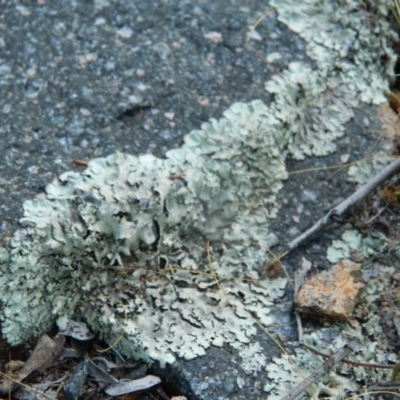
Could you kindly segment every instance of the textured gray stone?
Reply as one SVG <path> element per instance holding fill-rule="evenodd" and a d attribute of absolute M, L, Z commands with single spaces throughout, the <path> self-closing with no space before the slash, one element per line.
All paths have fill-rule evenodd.
<path fill-rule="evenodd" d="M 133 154 L 152 152 L 161 157 L 168 149 L 180 147 L 183 134 L 197 128 L 211 117 L 217 117 L 235 101 L 250 101 L 257 98 L 268 104 L 271 98 L 263 86 L 274 73 L 285 68 L 293 61 L 301 61 L 314 68 L 316 63 L 307 57 L 305 43 L 277 21 L 274 11 L 269 9 L 254 35 L 247 29 L 264 13 L 258 1 L 248 1 L 236 6 L 226 2 L 206 2 L 196 6 L 185 1 L 161 2 L 120 2 L 96 1 L 91 4 L 81 2 L 17 5 L 8 3 L 4 6 L 0 42 L 3 51 L 0 61 L 2 97 L 0 103 L 4 118 L 0 127 L 0 135 L 6 146 L 0 159 L 2 174 L 0 185 L 3 201 L 0 212 L 3 236 L 5 240 L 17 226 L 18 217 L 22 216 L 21 205 L 23 200 L 43 195 L 44 187 L 56 174 L 71 169 L 70 159 L 89 159 L 119 150 Z M 169 370 L 163 371 L 175 377 L 191 398 L 213 399 L 218 398 L 256 399 L 264 397 L 263 387 L 265 380 L 262 374 L 248 376 L 238 365 L 238 350 L 212 349 L 204 357 L 188 362 L 180 360 Z M 284 240 L 293 227 L 293 216 L 300 214 L 299 194 L 306 189 L 315 189 L 315 177 L 300 175 L 286 183 L 277 203 L 282 210 L 272 228 Z M 346 126 L 346 135 L 337 141 L 338 153 L 349 153 L 358 159 L 374 138 L 363 134 L 374 127 L 370 124 L 359 125 L 351 123 Z M 352 188 L 339 178 L 318 194 L 318 204 L 304 206 L 305 212 L 299 216 L 298 231 L 306 226 L 339 193 L 344 194 Z M 339 155 L 319 159 L 311 159 L 298 163 L 289 162 L 287 170 L 307 167 L 322 167 L 339 161 Z M 289 295 L 275 309 L 277 323 L 288 320 L 290 304 Z M 324 261 L 322 242 L 306 251 L 310 258 Z M 276 351 L 262 333 L 257 340 L 265 350 L 263 354 L 268 358 Z M 357 120 L 373 119 L 375 108 L 366 108 L 355 112 Z M 287 327 L 274 330 L 289 337 L 293 334 L 293 328 Z M 237 387 L 227 394 L 226 382 L 236 382 Z M 213 41 L 210 32 L 219 32 L 223 41 Z M 317 177 L 321 182 L 326 175 L 318 172 Z M 276 87 L 272 91 L 279 97 Z"/>

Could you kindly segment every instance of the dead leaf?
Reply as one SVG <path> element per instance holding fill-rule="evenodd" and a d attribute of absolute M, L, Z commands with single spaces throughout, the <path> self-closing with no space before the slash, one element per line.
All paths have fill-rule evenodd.
<path fill-rule="evenodd" d="M 17 382 L 6 380 L 0 385 L 0 394 L 7 394 L 14 390 L 18 386 L 18 382 L 21 382 L 35 372 L 41 373 L 51 366 L 62 351 L 65 341 L 65 336 L 60 333 L 58 333 L 54 339 L 51 339 L 47 334 L 43 334 L 40 338 L 31 355 L 23 367 L 18 373 L 16 379 Z"/>
<path fill-rule="evenodd" d="M 118 383 L 118 380 L 111 375 L 106 371 L 94 363 L 86 354 L 85 357 L 89 364 L 89 368 L 90 372 L 93 376 L 95 378 L 96 382 L 100 387 L 104 387 L 105 384 L 113 384 Z"/>
<path fill-rule="evenodd" d="M 140 379 L 128 381 L 120 381 L 116 383 L 111 386 L 105 391 L 108 395 L 113 396 L 119 396 L 133 392 L 147 389 L 160 383 L 161 383 L 161 379 L 158 376 L 149 375 Z"/>

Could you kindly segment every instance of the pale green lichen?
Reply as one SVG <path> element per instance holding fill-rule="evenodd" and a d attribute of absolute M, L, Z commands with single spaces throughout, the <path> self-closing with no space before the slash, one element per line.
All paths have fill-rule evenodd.
<path fill-rule="evenodd" d="M 328 90 L 344 84 L 351 90 L 353 99 L 355 93 L 359 93 L 361 101 L 368 103 L 378 104 L 386 100 L 383 94 L 388 86 L 388 77 L 393 76 L 393 70 L 396 57 L 387 42 L 389 38 L 396 40 L 396 36 L 386 19 L 388 3 L 383 0 L 376 1 L 372 4 L 375 14 L 371 14 L 358 0 L 348 0 L 328 1 L 310 0 L 297 3 L 295 8 L 290 0 L 272 0 L 270 4 L 278 10 L 278 19 L 284 23 L 292 30 L 300 35 L 306 42 L 306 53 L 316 64 L 316 70 L 327 76 L 324 82 Z"/>
<path fill-rule="evenodd" d="M 3 310 L 3 334 L 11 344 L 17 344 L 50 328 L 57 318 L 84 318 L 100 336 L 111 343 L 124 331 L 124 336 L 117 346 L 125 355 L 172 363 L 176 356 L 188 359 L 204 354 L 209 346 L 230 343 L 234 348 L 250 341 L 250 337 L 255 334 L 254 316 L 266 326 L 274 322 L 269 314 L 273 301 L 282 295 L 286 284 L 285 279 L 258 282 L 265 259 L 265 251 L 275 240 L 266 227 L 277 211 L 275 196 L 286 173 L 279 149 L 275 146 L 279 123 L 270 116 L 265 105 L 256 101 L 250 104 L 235 104 L 225 114 L 225 118 L 214 120 L 188 135 L 182 148 L 169 151 L 165 161 L 150 155 L 135 157 L 119 153 L 92 161 L 83 173 L 67 172 L 46 188 L 47 200 L 25 201 L 24 208 L 23 229 L 15 234 L 8 254 L 4 253 L 1 279 Z M 213 267 L 225 291 L 219 289 L 207 260 L 205 246 L 206 240 L 212 240 Z M 171 175 L 184 173 L 183 179 L 171 179 Z M 251 278 L 255 282 L 245 283 L 245 278 Z"/>
<path fill-rule="evenodd" d="M 316 65 L 313 70 L 303 63 L 294 63 L 282 74 L 267 82 L 266 89 L 275 95 L 275 101 L 271 106 L 274 114 L 288 126 L 287 137 L 288 149 L 294 158 L 301 159 L 309 155 L 326 155 L 335 150 L 334 139 L 344 134 L 344 126 L 354 115 L 353 111 L 361 101 L 368 103 L 378 104 L 385 101 L 383 93 L 388 87 L 388 79 L 392 76 L 396 58 L 392 50 L 386 45 L 387 38 L 395 38 L 387 22 L 382 18 L 376 18 L 371 22 L 371 15 L 361 7 L 359 0 L 322 2 L 315 0 L 298 3 L 293 8 L 293 2 L 286 0 L 272 0 L 270 4 L 278 10 L 278 18 L 306 41 L 306 52 Z"/>
<path fill-rule="evenodd" d="M 244 372 L 248 374 L 256 372 L 260 372 L 266 364 L 267 358 L 264 353 L 264 349 L 260 345 L 258 342 L 254 342 L 243 348 L 239 351 L 239 355 L 242 359 L 241 367 L 244 371 Z"/>
<path fill-rule="evenodd" d="M 369 158 L 365 160 L 362 160 L 349 168 L 348 175 L 349 176 L 348 180 L 357 184 L 362 185 L 368 181 L 385 167 L 393 161 L 395 157 L 393 157 L 381 151 L 376 153 L 373 158 Z"/>
<path fill-rule="evenodd" d="M 275 95 L 270 107 L 259 101 L 233 104 L 220 120 L 213 120 L 187 135 L 181 148 L 167 152 L 165 160 L 149 155 L 135 157 L 119 153 L 92 161 L 83 173 L 67 172 L 46 188 L 47 199 L 24 202 L 23 228 L 16 233 L 8 250 L 0 249 L 0 299 L 3 305 L 1 313 L 3 336 L 14 345 L 48 330 L 57 319 L 82 318 L 105 340 L 113 342 L 125 331 L 117 346 L 124 354 L 163 364 L 174 361 L 176 356 L 188 359 L 204 354 L 208 346 L 229 343 L 241 353 L 245 372 L 257 371 L 265 361 L 255 344 L 245 351 L 244 346 L 256 332 L 254 317 L 266 326 L 274 322 L 269 315 L 274 300 L 283 295 L 286 279 L 259 281 L 267 250 L 277 240 L 268 230 L 269 221 L 277 215 L 276 195 L 287 175 L 284 162 L 288 154 L 298 159 L 310 155 L 324 155 L 335 150 L 334 139 L 344 134 L 344 124 L 352 117 L 359 100 L 375 103 L 380 102 L 395 60 L 383 40 L 391 34 L 384 21 L 378 20 L 373 30 L 365 28 L 369 16 L 356 0 L 329 4 L 311 0 L 295 6 L 289 1 L 271 1 L 279 12 L 279 18 L 306 40 L 308 56 L 315 61 L 316 69 L 297 62 L 265 84 L 266 89 Z M 213 268 L 208 264 L 205 241 L 212 241 Z M 214 271 L 218 276 L 223 289 L 215 282 Z M 170 178 L 176 174 L 183 174 L 181 179 Z M 248 354 L 256 355 L 249 361 Z"/>
<path fill-rule="evenodd" d="M 268 91 L 275 94 L 275 100 L 271 107 L 273 114 L 287 126 L 285 133 L 285 142 L 290 153 L 294 158 L 301 159 L 306 156 L 315 155 L 320 156 L 330 154 L 336 150 L 335 139 L 344 135 L 345 125 L 353 116 L 353 108 L 356 104 L 353 93 L 345 86 L 339 84 L 340 80 L 335 81 L 335 86 L 329 87 L 329 77 L 327 71 L 314 71 L 309 67 L 301 63 L 291 63 L 286 71 L 280 76 L 275 76 L 265 85 Z"/>
<path fill-rule="evenodd" d="M 394 363 L 397 358 L 395 353 L 388 352 L 385 343 L 385 335 L 379 316 L 379 304 L 375 303 L 390 284 L 390 278 L 394 271 L 393 267 L 380 266 L 378 275 L 368 281 L 362 297 L 367 304 L 369 313 L 365 320 L 362 324 L 345 325 L 336 325 L 326 328 L 315 329 L 313 333 L 304 336 L 305 343 L 326 354 L 334 354 L 346 344 L 350 344 L 352 349 L 347 359 L 359 362 L 375 364 L 383 364 Z M 268 393 L 268 400 L 276 400 L 280 399 L 312 372 L 320 367 L 325 360 L 321 357 L 307 349 L 298 346 L 298 343 L 292 343 L 295 347 L 295 354 L 289 359 L 288 355 L 275 358 L 266 368 L 268 379 L 263 390 Z M 315 398 L 326 398 L 334 400 L 346 399 L 349 394 L 363 390 L 363 384 L 377 380 L 390 379 L 392 371 L 390 369 L 368 368 L 339 363 L 317 382 L 309 386 L 309 391 L 313 393 Z M 310 399 L 310 393 L 303 392 L 297 399 Z"/>
<path fill-rule="evenodd" d="M 375 232 L 374 235 L 368 234 L 370 235 L 362 236 L 357 230 L 348 230 L 343 233 L 342 240 L 334 240 L 327 251 L 327 259 L 332 263 L 336 263 L 343 259 L 351 258 L 352 252 L 356 252 L 365 259 L 369 258 L 377 253 L 381 253 L 386 250 L 388 241 L 384 234 L 380 232 Z"/>
<path fill-rule="evenodd" d="M 276 108 L 283 121 L 293 124 L 291 128 L 293 135 L 289 135 L 289 150 L 296 159 L 311 154 L 318 154 L 321 129 L 327 135 L 323 137 L 332 151 L 334 144 L 328 141 L 332 135 L 340 136 L 343 131 L 343 124 L 349 120 L 358 100 L 374 104 L 384 101 L 384 93 L 388 86 L 388 78 L 392 77 L 395 58 L 393 53 L 387 46 L 386 39 L 392 35 L 388 23 L 381 17 L 371 16 L 358 0 L 322 2 L 313 0 L 297 3 L 295 7 L 291 1 L 272 0 L 271 4 L 277 9 L 279 19 L 306 41 L 308 56 L 316 63 L 316 69 L 309 73 L 309 79 L 301 69 L 301 65 L 294 65 L 299 76 L 293 75 L 275 78 L 278 84 L 267 83 L 267 89 L 275 93 L 277 97 Z M 309 341 L 313 337 L 312 345 L 319 346 L 320 350 L 333 352 L 347 342 L 358 343 L 359 351 L 349 358 L 380 363 L 395 362 L 396 356 L 386 354 L 385 342 L 377 310 L 372 310 L 367 321 L 353 329 L 345 326 L 333 328 L 333 334 L 327 336 L 327 328 L 317 330 L 311 335 L 306 335 L 305 340 Z M 285 354 L 267 366 L 269 380 L 264 387 L 269 400 L 280 399 L 315 368 L 321 365 L 322 359 L 307 350 L 298 348 L 291 362 Z M 359 382 L 373 377 L 380 380 L 389 376 L 385 371 L 350 367 L 342 364 L 317 383 L 310 386 L 314 398 L 344 399 L 348 392 L 360 390 Z M 349 257 L 352 251 L 359 251 L 366 258 L 386 248 L 387 242 L 385 237 L 362 237 L 357 231 L 346 232 L 342 241 L 336 241 L 328 251 L 328 259 L 332 262 Z M 351 169 L 351 177 L 360 184 L 364 183 L 389 162 L 378 158 Z M 379 277 L 369 280 L 364 297 L 370 304 L 386 289 L 391 272 L 381 265 Z M 318 104 L 333 105 L 334 110 L 340 114 L 340 109 L 334 107 L 334 101 L 348 105 L 348 110 L 338 118 L 334 111 L 332 119 L 329 112 L 321 118 L 325 108 Z M 387 13 L 387 2 L 381 0 L 373 3 L 381 15 Z M 285 88 L 290 88 L 295 95 L 290 96 Z M 298 398 L 309 398 L 310 394 L 304 393 Z M 283 107 L 289 103 L 290 113 Z M 302 103 L 307 96 L 306 106 Z M 378 337 L 383 339 L 380 344 Z"/>

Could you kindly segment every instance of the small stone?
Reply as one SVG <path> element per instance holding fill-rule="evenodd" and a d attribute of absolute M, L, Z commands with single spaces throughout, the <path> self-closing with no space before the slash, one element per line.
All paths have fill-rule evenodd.
<path fill-rule="evenodd" d="M 350 158 L 350 154 L 348 153 L 344 153 L 346 154 L 342 154 L 340 157 L 342 163 L 344 164 L 348 162 Z"/>
<path fill-rule="evenodd" d="M 133 30 L 128 26 L 123 26 L 123 27 L 116 31 L 117 35 L 123 38 L 125 38 L 127 39 L 131 37 L 133 33 Z"/>
<path fill-rule="evenodd" d="M 37 166 L 33 165 L 33 166 L 28 167 L 28 170 L 31 175 L 35 175 L 39 172 L 39 168 Z"/>
<path fill-rule="evenodd" d="M 348 260 L 342 260 L 333 266 L 330 270 L 324 271 L 310 278 L 301 288 L 295 300 L 295 308 L 299 313 L 326 319 L 326 318 L 338 321 L 344 321 L 349 318 L 355 306 L 358 295 L 363 286 L 360 264 L 355 263 Z"/>
<path fill-rule="evenodd" d="M 26 17 L 31 15 L 31 11 L 26 7 L 21 5 L 17 5 L 15 8 L 20 14 Z"/>
<path fill-rule="evenodd" d="M 209 32 L 203 35 L 205 39 L 206 39 L 212 42 L 217 43 L 221 43 L 223 40 L 222 34 L 221 33 L 212 31 L 213 32 Z"/>
<path fill-rule="evenodd" d="M 159 43 L 156 43 L 152 46 L 162 60 L 166 60 L 168 56 L 169 56 L 171 52 L 170 48 L 166 43 L 162 42 L 157 42 Z"/>
<path fill-rule="evenodd" d="M 208 98 L 199 97 L 201 98 L 197 98 L 199 99 L 197 100 L 200 105 L 203 106 L 209 106 L 210 104 L 210 102 Z"/>
<path fill-rule="evenodd" d="M 92 112 L 89 110 L 85 108 L 80 108 L 80 110 L 79 110 L 82 115 L 86 117 L 88 117 L 92 115 Z"/>
<path fill-rule="evenodd" d="M 250 29 L 247 33 L 247 35 L 246 35 L 249 40 L 255 40 L 260 41 L 262 40 L 262 36 L 255 30 L 254 29 Z"/>

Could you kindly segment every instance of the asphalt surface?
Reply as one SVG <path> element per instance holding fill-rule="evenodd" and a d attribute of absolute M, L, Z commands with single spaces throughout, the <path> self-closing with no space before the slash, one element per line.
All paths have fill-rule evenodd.
<path fill-rule="evenodd" d="M 308 62 L 303 41 L 277 21 L 275 12 L 264 0 L 228 0 L 192 2 L 185 0 L 126 1 L 108 0 L 78 1 L 37 1 L 1 1 L 0 9 L 0 235 L 5 241 L 18 226 L 24 200 L 40 196 L 46 185 L 62 171 L 83 169 L 73 164 L 72 160 L 87 160 L 120 151 L 135 154 L 153 153 L 161 158 L 166 150 L 180 146 L 184 135 L 211 118 L 218 118 L 233 102 L 260 99 L 268 104 L 270 97 L 263 86 L 266 81 L 293 61 Z M 226 348 L 209 350 L 206 356 L 187 362 L 181 360 L 169 369 L 157 372 L 189 399 L 265 399 L 263 373 L 250 377 L 241 370 L 236 350 Z M 352 189 L 340 174 L 317 190 L 315 182 L 323 184 L 329 172 L 316 175 L 302 174 L 287 182 L 280 198 L 282 210 L 272 229 L 283 239 L 291 238 L 300 232 L 338 196 L 346 196 Z M 348 128 L 348 135 L 338 141 L 338 153 L 332 156 L 288 165 L 290 170 L 340 163 L 340 156 L 349 153 L 352 160 L 360 158 L 373 140 L 376 108 L 363 108 Z M 289 292 L 275 312 L 281 323 L 290 323 L 291 300 Z M 308 249 L 307 257 L 323 262 L 325 247 L 323 241 Z M 257 338 L 268 357 L 279 353 L 261 331 Z M 287 339 L 295 337 L 294 329 L 290 326 L 276 330 Z M 266 55 L 277 51 L 283 56 L 271 64 L 266 61 Z M 288 267 L 295 267 L 302 254 L 296 253 L 288 262 Z M 294 223 L 293 216 L 300 215 L 299 223 Z M 249 29 L 257 23 L 256 34 Z M 333 236 L 328 231 L 325 244 Z M 305 204 L 308 211 L 304 215 L 301 210 Z"/>
<path fill-rule="evenodd" d="M 43 192 L 45 184 L 61 172 L 73 168 L 72 159 L 86 160 L 120 151 L 136 154 L 151 153 L 162 156 L 167 149 L 180 146 L 184 135 L 212 117 L 218 117 L 234 101 L 248 101 L 258 98 L 268 101 L 264 85 L 274 71 L 283 68 L 289 61 L 305 59 L 303 42 L 277 23 L 273 11 L 258 1 L 233 2 L 229 1 L 205 1 L 198 5 L 185 1 L 99 1 L 90 2 L 65 1 L 51 2 L 5 2 L 0 8 L 0 101 L 1 173 L 0 188 L 3 199 L 0 211 L 0 228 L 3 232 L 15 228 L 21 213 L 21 201 Z M 285 48 L 291 49 L 273 66 L 266 64 L 264 55 Z M 249 28 L 265 13 L 269 13 L 257 29 L 260 40 L 248 39 Z M 264 40 L 272 35 L 274 40 Z"/>

